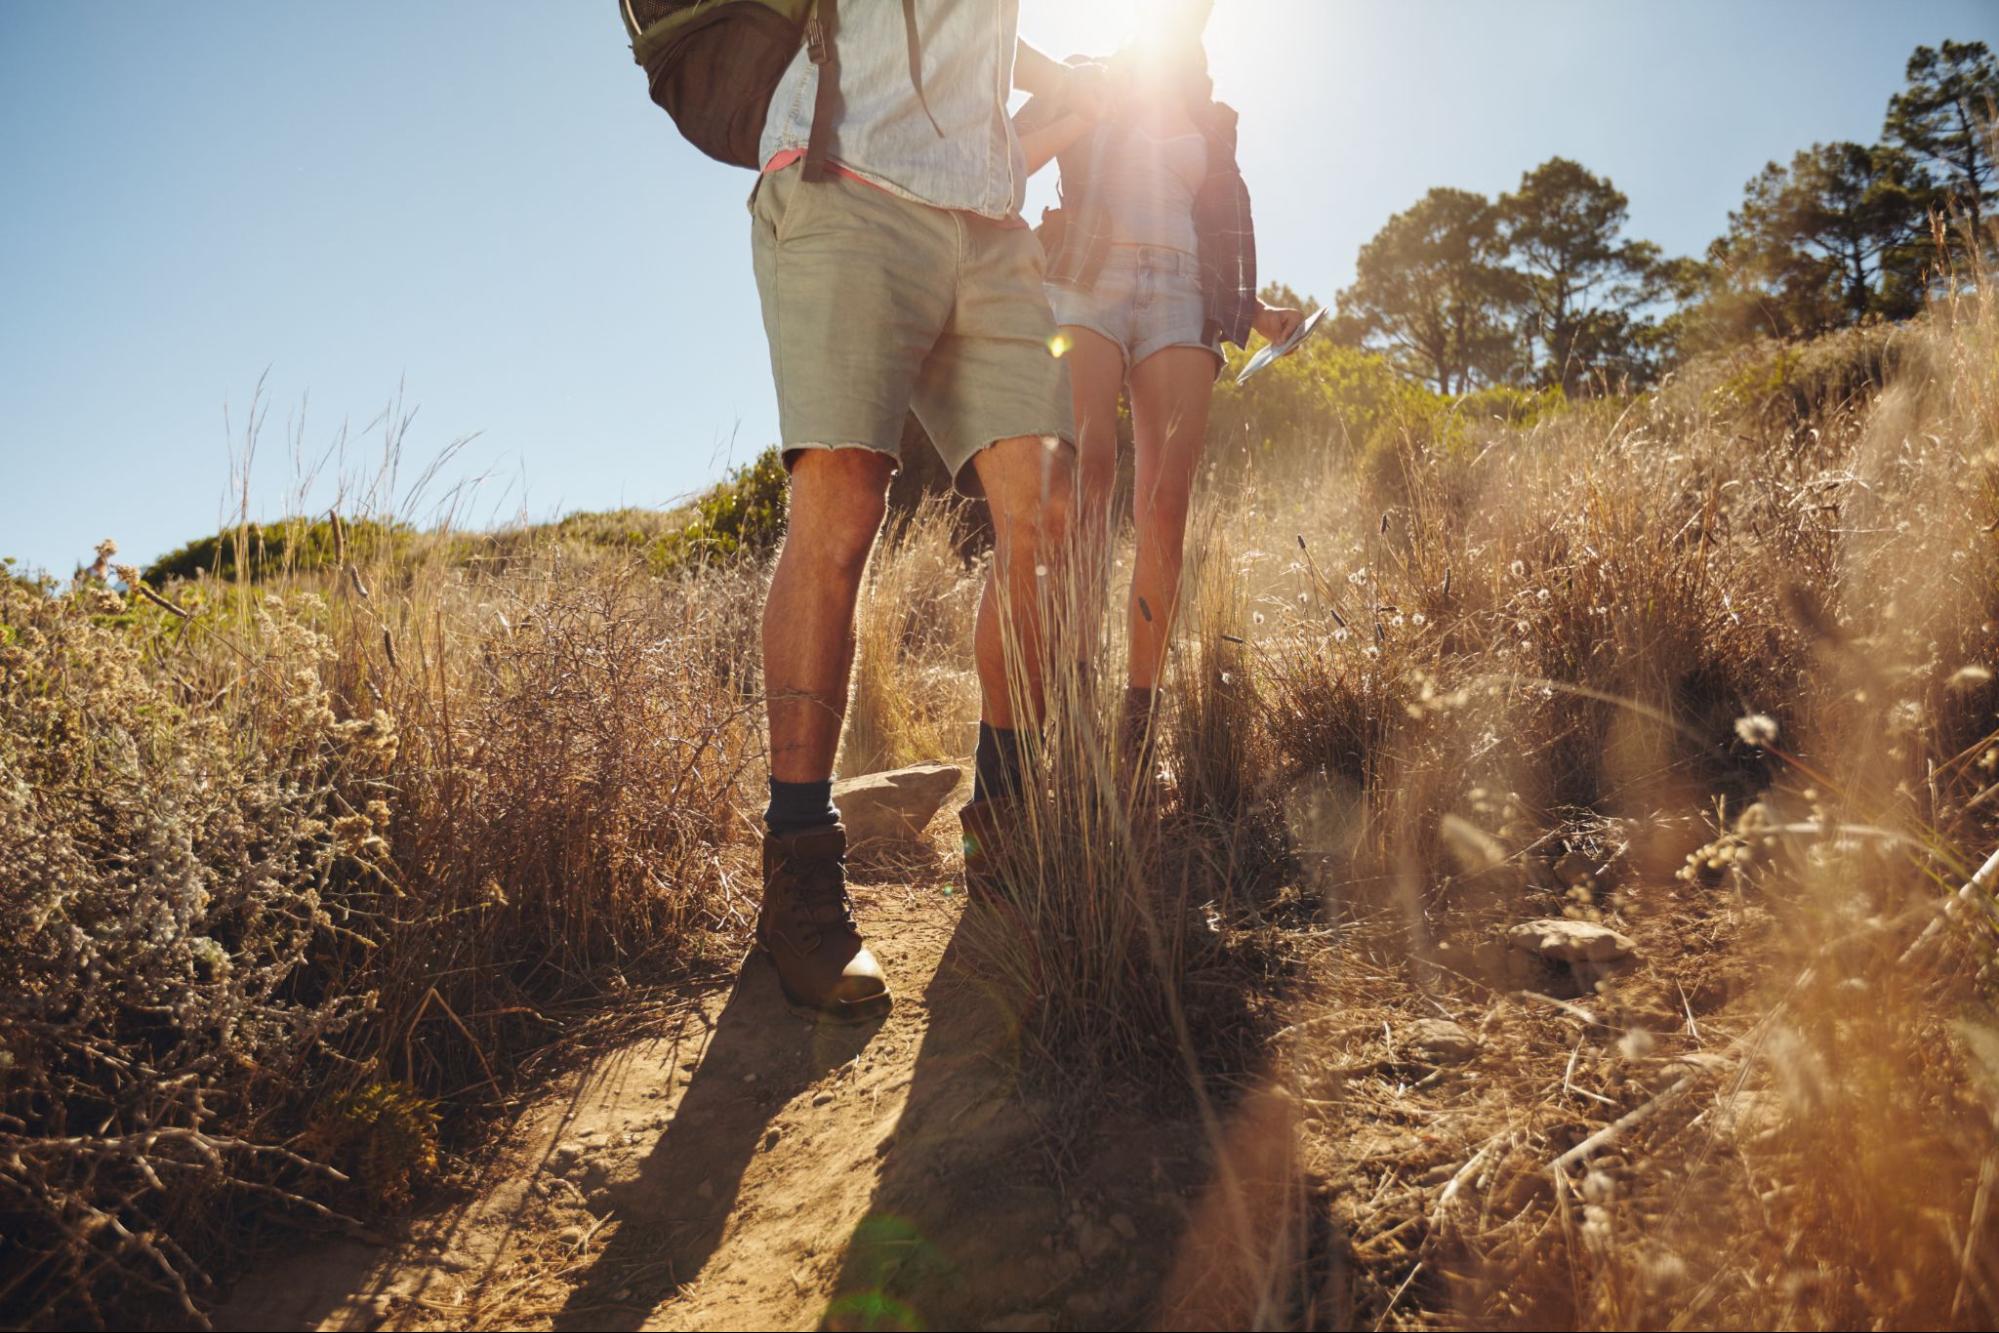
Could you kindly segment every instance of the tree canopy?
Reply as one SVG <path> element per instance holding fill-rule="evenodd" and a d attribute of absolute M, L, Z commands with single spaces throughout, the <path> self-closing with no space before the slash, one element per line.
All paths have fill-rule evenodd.
<path fill-rule="evenodd" d="M 1999 164 L 1993 156 L 1999 126 L 1999 61 L 1982 41 L 1916 47 L 1906 66 L 1906 85 L 1889 99 L 1880 143 L 1821 142 L 1768 165 L 1745 185 L 1741 203 L 1702 257 L 1669 257 L 1652 242 L 1628 235 L 1628 197 L 1608 178 L 1559 156 L 1525 172 L 1516 188 L 1496 198 L 1440 186 L 1389 218 L 1358 254 L 1354 282 L 1339 295 L 1339 340 L 1380 353 L 1393 368 L 1443 394 L 1464 394 L 1486 386 L 1553 388 L 1570 397 L 1649 383 L 1686 355 L 1752 337 L 1800 338 L 1873 321 L 1906 319 L 1976 251 L 1990 254 L 1999 228 Z"/>

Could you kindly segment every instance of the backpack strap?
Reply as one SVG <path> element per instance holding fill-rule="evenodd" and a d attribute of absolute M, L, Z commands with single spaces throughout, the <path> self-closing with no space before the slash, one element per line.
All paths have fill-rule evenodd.
<path fill-rule="evenodd" d="M 826 173 L 826 157 L 839 106 L 838 69 L 834 43 L 838 25 L 837 0 L 817 0 L 806 27 L 806 46 L 808 57 L 818 70 L 813 119 L 802 170 L 802 178 L 808 182 L 822 180 Z"/>
<path fill-rule="evenodd" d="M 907 52 L 911 80 L 921 107 L 940 140 L 945 135 L 928 104 L 923 80 L 921 46 L 916 9 L 916 0 L 903 0 Z"/>

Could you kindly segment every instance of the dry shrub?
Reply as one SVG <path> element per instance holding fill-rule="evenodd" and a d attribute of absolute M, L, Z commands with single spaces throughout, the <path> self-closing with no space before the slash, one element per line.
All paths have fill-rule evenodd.
<path fill-rule="evenodd" d="M 964 755 L 978 707 L 978 684 L 973 662 L 973 627 L 985 567 L 967 562 L 956 545 L 963 502 L 947 497 L 930 497 L 886 534 L 873 558 L 857 617 L 856 660 L 838 767 L 843 776 L 853 776 Z"/>
<path fill-rule="evenodd" d="M 1999 1314 L 1999 1225 L 1993 878 L 1957 893 L 1998 839 L 1999 657 L 1999 311 L 1976 289 L 1864 353 L 1874 396 L 1813 392 L 1806 421 L 1754 416 L 1723 394 L 1667 393 L 1554 414 L 1470 448 L 1406 441 L 1357 481 L 1342 463 L 1320 485 L 1246 486 L 1218 500 L 1191 571 L 1163 746 L 1169 783 L 1159 844 L 1121 786 L 1113 748 L 1116 644 L 1098 645 L 1094 680 L 1059 673 L 1015 876 L 1021 902 L 967 918 L 981 957 L 1022 1001 L 1038 1069 L 1072 1089 L 1179 1066 L 1204 1093 L 1268 1062 L 1312 1110 L 1311 1181 L 1272 1193 L 1330 1208 L 1351 1270 L 1261 1274 L 1240 1311 L 1349 1310 L 1372 1325 L 1989 1325 Z M 1505 928 L 1552 915 L 1638 932 L 1642 963 L 1553 1000 L 1506 959 Z M 1474 1081 L 1411 1061 L 1398 1034 L 1441 1010 L 1484 1030 Z M 1301 992 L 1277 1048 L 1246 1061 L 1268 1030 L 1244 1019 L 1286 991 Z M 1297 1227 L 1289 1211 L 1237 1222 L 1241 1254 Z M 1340 934 L 1297 929 L 1282 906 L 1316 899 Z M 1269 921 L 1287 924 L 1279 960 L 1252 948 Z"/>
<path fill-rule="evenodd" d="M 59 595 L 11 579 L 0 587 L 0 887 L 17 930 L 0 955 L 0 1296 L 11 1322 L 110 1322 L 161 1297 L 199 1323 L 208 1269 L 266 1203 L 295 1212 L 403 1207 L 437 1169 L 441 1111 L 469 1111 L 508 1091 L 521 1062 L 564 1031 L 565 1010 L 636 978 L 685 975 L 747 931 L 744 779 L 763 752 L 752 623 L 762 571 L 741 562 L 660 580 L 628 557 L 516 552 L 492 577 L 452 562 L 445 538 L 262 583 L 191 582 L 125 599 L 94 577 Z"/>
<path fill-rule="evenodd" d="M 1690 411 L 1682 394 L 1549 421 L 1480 457 L 1410 456 L 1389 490 L 1326 502 L 1253 497 L 1230 532 L 1266 552 L 1303 533 L 1299 556 L 1267 559 L 1258 605 L 1271 739 L 1292 778 L 1294 850 L 1349 926 L 1278 1054 L 1321 1120 L 1310 1159 L 1352 1244 L 1351 1308 L 1375 1326 L 1989 1326 L 1999 1315 L 1999 1095 L 1992 871 L 1971 880 L 1999 838 L 1995 809 L 1999 476 L 1999 309 L 1978 289 L 1899 333 L 1882 392 L 1863 406 L 1844 396 L 1804 426 L 1745 427 L 1733 411 Z M 1571 1005 L 1525 995 L 1492 948 L 1507 924 L 1561 914 L 1637 932 L 1642 962 Z M 1475 1076 L 1413 1075 L 1395 1035 L 1442 1009 L 1483 1033 Z"/>
<path fill-rule="evenodd" d="M 369 1023 L 365 990 L 328 994 L 312 983 L 336 934 L 340 903 L 379 874 L 392 731 L 372 720 L 339 720 L 318 675 L 331 650 L 302 601 L 270 601 L 222 696 L 186 691 L 148 661 L 148 637 L 121 625 L 123 599 L 97 582 L 60 594 L 11 580 L 0 584 L 0 909 L 10 924 L 0 975 L 0 1300 L 22 1322 L 105 1317 L 133 1299 L 160 1297 L 192 1319 L 223 1210 L 315 1187 L 324 1173 L 284 1149 L 284 1111 L 323 1044 L 350 1040 Z"/>
<path fill-rule="evenodd" d="M 1102 640 L 1079 652 L 1075 632 L 1082 600 L 1100 594 L 1071 580 L 1055 580 L 1044 611 L 1056 642 L 1069 645 L 1049 670 L 1047 717 L 1029 754 L 1032 778 L 1021 802 L 1017 838 L 1002 851 L 1009 901 L 967 913 L 966 928 L 980 966 L 1019 1004 L 1024 1038 L 1042 1057 L 1031 1073 L 1057 1080 L 1072 1097 L 1132 1079 L 1159 1087 L 1164 1071 L 1238 1067 L 1255 1052 L 1257 1025 L 1246 1020 L 1280 988 L 1269 985 L 1284 969 L 1257 917 L 1289 865 L 1281 840 L 1282 819 L 1266 780 L 1267 756 L 1236 562 L 1211 524 L 1203 522 L 1199 553 L 1189 562 L 1163 713 L 1153 722 L 1154 773 L 1136 772 L 1119 753 L 1123 694 L 1121 615 L 1102 617 Z M 1023 677 L 1016 644 L 1008 643 L 1016 681 Z M 1185 1085 L 1168 1073 L 1163 1086 Z"/>
<path fill-rule="evenodd" d="M 1055 702 L 1046 726 L 1029 753 L 1030 779 L 1019 803 L 1014 838 L 997 850 L 1009 893 L 1006 902 L 970 906 L 963 925 L 977 966 L 1018 1006 L 1024 1038 L 1040 1053 L 1039 1070 L 1098 1089 L 1105 1074 L 1135 1059 L 1155 1061 L 1172 1052 L 1171 984 L 1184 964 L 1186 891 L 1154 870 L 1155 847 L 1129 800 L 1116 763 L 1116 703 L 1073 665 L 1053 671 L 1050 686 Z"/>

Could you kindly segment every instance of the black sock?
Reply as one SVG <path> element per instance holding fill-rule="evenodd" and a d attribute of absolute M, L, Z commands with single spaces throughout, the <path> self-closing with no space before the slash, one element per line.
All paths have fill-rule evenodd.
<path fill-rule="evenodd" d="M 771 800 L 763 818 L 771 834 L 781 836 L 838 823 L 839 815 L 831 800 L 831 781 L 805 782 L 785 782 L 772 778 L 769 783 Z"/>
<path fill-rule="evenodd" d="M 1023 769 L 1022 733 L 1018 730 L 997 728 L 981 721 L 975 755 L 975 782 L 973 801 L 978 802 L 997 797 L 1017 796 L 1022 789 Z"/>

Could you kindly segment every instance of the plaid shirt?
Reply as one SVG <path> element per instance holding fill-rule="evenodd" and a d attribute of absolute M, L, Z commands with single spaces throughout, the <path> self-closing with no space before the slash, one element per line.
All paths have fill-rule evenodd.
<path fill-rule="evenodd" d="M 1236 111 L 1218 101 L 1194 108 L 1194 119 L 1208 146 L 1207 173 L 1193 204 L 1204 304 L 1204 340 L 1246 345 L 1258 309 L 1255 240 L 1249 195 L 1236 161 Z M 1115 150 L 1128 128 L 1111 123 L 1084 135 L 1058 156 L 1062 205 L 1058 216 L 1044 215 L 1043 239 L 1054 247 L 1044 271 L 1047 282 L 1086 291 L 1093 286 L 1113 242 L 1110 209 L 1090 186 L 1096 154 Z M 1061 108 L 1035 97 L 1016 116 L 1016 126 L 1024 133 L 1061 112 Z"/>

